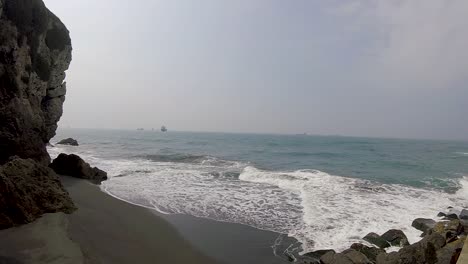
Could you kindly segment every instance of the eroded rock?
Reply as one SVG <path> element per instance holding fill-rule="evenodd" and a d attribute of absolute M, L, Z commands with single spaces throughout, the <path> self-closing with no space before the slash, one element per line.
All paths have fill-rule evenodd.
<path fill-rule="evenodd" d="M 393 246 L 398 246 L 402 247 L 408 245 L 409 245 L 408 239 L 407 238 L 403 231 L 396 229 L 392 229 L 390 230 L 389 230 L 383 234 L 382 234 L 381 238 L 387 241 Z"/>
<path fill-rule="evenodd" d="M 385 250 L 379 248 L 373 247 L 369 247 L 365 245 L 358 243 L 353 243 L 350 248 L 360 252 L 366 256 L 370 261 L 375 262 L 377 258 L 378 255 L 382 253 L 385 253 Z"/>
<path fill-rule="evenodd" d="M 46 150 L 46 144 L 55 134 L 58 122 L 62 114 L 62 105 L 65 99 L 65 72 L 68 68 L 71 60 L 71 42 L 68 31 L 59 19 L 47 9 L 41 0 L 0 0 L 0 142 L 0 164 L 6 163 L 10 156 L 18 156 L 22 158 L 31 158 L 44 164 L 48 164 L 50 160 Z"/>
<path fill-rule="evenodd" d="M 67 138 L 62 140 L 55 144 L 68 145 L 75 146 L 79 146 L 78 141 L 72 138 Z"/>
<path fill-rule="evenodd" d="M 412 222 L 412 226 L 417 229 L 423 232 L 425 232 L 430 229 L 434 228 L 435 224 L 436 226 L 436 221 L 435 221 L 431 219 L 421 218 L 417 218 Z M 445 216 L 445 214 L 442 215 Z"/>
<path fill-rule="evenodd" d="M 94 183 L 99 184 L 103 181 L 107 179 L 107 173 L 95 167 L 92 167 L 82 159 L 78 156 L 74 154 L 66 154 L 62 153 L 55 159 L 54 159 L 50 166 L 55 172 L 61 175 L 65 175 L 74 177 L 79 178 L 86 179 Z"/>
<path fill-rule="evenodd" d="M 379 247 L 383 249 L 391 246 L 389 242 L 388 242 L 380 236 L 377 234 L 372 232 L 368 234 L 362 239 L 364 240 Z"/>
<path fill-rule="evenodd" d="M 0 166 L 0 229 L 2 229 L 31 222 L 45 213 L 60 212 L 70 213 L 74 211 L 75 207 L 67 192 L 63 187 L 57 174 L 49 168 L 30 159 L 16 159 Z"/>

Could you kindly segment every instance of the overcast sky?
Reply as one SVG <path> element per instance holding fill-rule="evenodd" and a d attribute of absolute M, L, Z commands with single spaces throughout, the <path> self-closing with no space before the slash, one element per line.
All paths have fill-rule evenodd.
<path fill-rule="evenodd" d="M 284 0 L 168 0 L 164 1 L 146 0 L 45 0 L 46 4 L 70 29 L 73 46 L 73 62 L 67 73 L 67 94 L 61 127 L 114 128 L 158 127 L 164 124 L 171 130 L 326 134 L 416 138 L 468 139 L 468 0 L 348 0 L 344 1 Z"/>

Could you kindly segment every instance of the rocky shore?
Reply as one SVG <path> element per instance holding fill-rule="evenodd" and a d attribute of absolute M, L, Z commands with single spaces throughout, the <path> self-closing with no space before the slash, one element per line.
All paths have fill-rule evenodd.
<path fill-rule="evenodd" d="M 442 218 L 439 222 L 432 219 L 417 218 L 413 221 L 412 226 L 421 231 L 421 240 L 410 245 L 406 236 L 401 230 L 393 229 L 388 231 L 381 235 L 374 233 L 370 233 L 362 238 L 369 244 L 355 243 L 348 249 L 338 253 L 331 249 L 309 252 L 298 258 L 297 262 L 305 264 L 417 264 L 456 264 L 459 257 L 468 233 L 468 210 L 457 211 L 450 207 L 447 212 L 441 212 L 437 215 Z M 395 251 L 389 252 L 385 250 L 391 247 L 399 249 Z"/>
<path fill-rule="evenodd" d="M 67 192 L 63 187 L 56 173 L 48 167 L 50 159 L 45 146 L 55 134 L 58 122 L 62 114 L 62 107 L 66 94 L 65 73 L 71 61 L 72 48 L 68 30 L 58 18 L 46 8 L 42 0 L 0 0 L 0 167 L 0 229 L 16 226 L 31 222 L 46 213 L 63 212 L 71 214 L 76 208 Z"/>

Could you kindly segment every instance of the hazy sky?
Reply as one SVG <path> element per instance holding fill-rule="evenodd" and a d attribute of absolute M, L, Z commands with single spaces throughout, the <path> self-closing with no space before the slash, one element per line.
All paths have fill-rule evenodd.
<path fill-rule="evenodd" d="M 341 1 L 303 0 L 165 0 L 125 0 L 45 0 L 46 5 L 69 27 L 74 48 L 72 65 L 67 73 L 68 93 L 60 126 L 96 128 L 149 128 L 164 125 L 173 130 L 333 134 L 367 136 L 468 139 L 468 0 L 345 0 Z"/>

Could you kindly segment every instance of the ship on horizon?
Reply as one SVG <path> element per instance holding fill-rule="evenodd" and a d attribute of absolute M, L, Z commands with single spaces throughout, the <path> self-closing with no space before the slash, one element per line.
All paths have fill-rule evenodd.
<path fill-rule="evenodd" d="M 161 127 L 161 132 L 167 132 L 167 128 L 164 126 Z"/>

